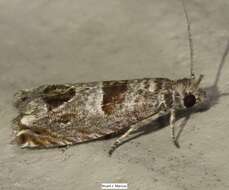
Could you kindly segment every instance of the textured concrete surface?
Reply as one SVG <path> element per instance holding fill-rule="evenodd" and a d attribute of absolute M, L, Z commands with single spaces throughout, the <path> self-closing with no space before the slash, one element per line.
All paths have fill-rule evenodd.
<path fill-rule="evenodd" d="M 0 0 L 0 139 L 0 190 L 28 190 L 32 189 L 41 190 L 99 190 L 101 182 L 121 182 L 128 183 L 131 190 L 192 190 L 197 189 L 216 190 L 224 190 L 229 189 L 229 137 L 229 119 L 228 115 L 229 95 L 219 96 L 217 90 L 221 93 L 229 93 L 229 58 L 222 59 L 229 36 L 229 0 L 192 0 L 185 2 L 191 20 L 195 54 L 195 70 L 197 74 L 203 73 L 205 77 L 202 85 L 208 87 L 213 84 L 220 63 L 224 63 L 217 88 L 209 88 L 214 102 L 209 110 L 192 114 L 183 131 L 180 138 L 181 149 L 177 149 L 170 141 L 170 127 L 165 127 L 161 130 L 148 132 L 124 144 L 115 151 L 112 157 L 108 157 L 107 152 L 114 139 L 90 143 L 72 147 L 63 152 L 59 149 L 41 150 L 23 150 L 16 146 L 9 143 L 12 138 L 11 121 L 16 115 L 16 111 L 11 105 L 14 93 L 19 89 L 34 87 L 45 83 L 57 83 L 153 77 L 168 77 L 174 79 L 189 76 L 189 52 L 186 25 L 181 3 L 175 0 L 64 0 Z M 179 120 L 178 125 L 183 121 Z"/>

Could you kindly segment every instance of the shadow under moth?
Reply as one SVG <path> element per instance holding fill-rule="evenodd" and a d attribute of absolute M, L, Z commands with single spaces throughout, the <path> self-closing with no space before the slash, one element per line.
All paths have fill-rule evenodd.
<path fill-rule="evenodd" d="M 148 78 L 127 80 L 109 81 L 53 85 L 43 85 L 36 88 L 18 91 L 15 95 L 15 105 L 18 110 L 19 114 L 14 120 L 15 142 L 23 148 L 44 148 L 61 147 L 99 139 L 112 134 L 121 134 L 121 136 L 114 142 L 109 151 L 110 155 L 118 145 L 119 146 L 128 135 L 139 128 L 151 122 L 156 118 L 165 114 L 170 114 L 171 139 L 178 146 L 174 131 L 177 110 L 186 109 L 202 103 L 206 101 L 206 92 L 199 87 L 203 75 L 195 79 L 193 72 L 193 53 L 192 42 L 189 19 L 184 4 L 183 5 L 188 31 L 191 60 L 191 77 L 177 80 L 172 80 L 165 78 Z"/>

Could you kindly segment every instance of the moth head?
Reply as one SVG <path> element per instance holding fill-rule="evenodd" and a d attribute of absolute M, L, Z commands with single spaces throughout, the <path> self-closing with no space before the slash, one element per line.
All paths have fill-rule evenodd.
<path fill-rule="evenodd" d="M 186 108 L 189 108 L 194 106 L 195 105 L 200 104 L 205 102 L 206 98 L 206 92 L 201 88 L 199 88 L 200 83 L 203 78 L 203 75 L 200 75 L 198 79 L 195 79 L 195 77 L 192 77 L 190 82 L 185 91 L 183 97 L 183 103 Z"/>

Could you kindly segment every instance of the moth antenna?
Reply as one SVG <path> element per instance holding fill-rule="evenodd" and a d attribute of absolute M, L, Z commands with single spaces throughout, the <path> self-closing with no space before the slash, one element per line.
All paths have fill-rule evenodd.
<path fill-rule="evenodd" d="M 216 77 L 214 83 L 213 87 L 214 86 L 217 87 L 221 74 L 223 67 L 225 63 L 225 61 L 229 51 L 229 38 L 227 41 L 226 48 L 222 57 L 221 60 L 220 64 L 217 71 Z"/>
<path fill-rule="evenodd" d="M 193 69 L 194 66 L 193 61 L 194 51 L 193 47 L 193 43 L 191 31 L 191 23 L 186 9 L 184 0 L 181 0 L 182 2 L 183 9 L 185 17 L 187 29 L 188 35 L 189 46 L 190 52 L 190 75 L 193 80 L 195 77 L 195 75 Z"/>

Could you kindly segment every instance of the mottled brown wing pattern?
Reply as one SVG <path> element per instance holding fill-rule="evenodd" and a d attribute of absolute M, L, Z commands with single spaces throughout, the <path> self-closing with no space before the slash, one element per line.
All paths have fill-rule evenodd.
<path fill-rule="evenodd" d="M 23 147 L 52 147 L 70 145 L 97 139 L 111 134 L 118 133 L 127 129 L 133 124 L 153 114 L 158 112 L 158 95 L 161 89 L 171 87 L 171 81 L 168 79 L 136 79 L 132 80 L 112 81 L 58 85 L 46 85 L 30 90 L 23 91 L 17 93 L 16 106 L 19 110 L 19 115 L 15 120 L 16 128 L 16 142 Z"/>
<path fill-rule="evenodd" d="M 106 114 L 112 114 L 115 110 L 116 105 L 118 104 L 122 104 L 122 103 L 125 99 L 125 93 L 127 93 L 128 89 L 128 81 L 123 81 L 121 82 L 115 81 L 113 82 L 103 82 L 103 86 L 102 88 L 103 92 L 103 96 L 102 109 Z"/>

